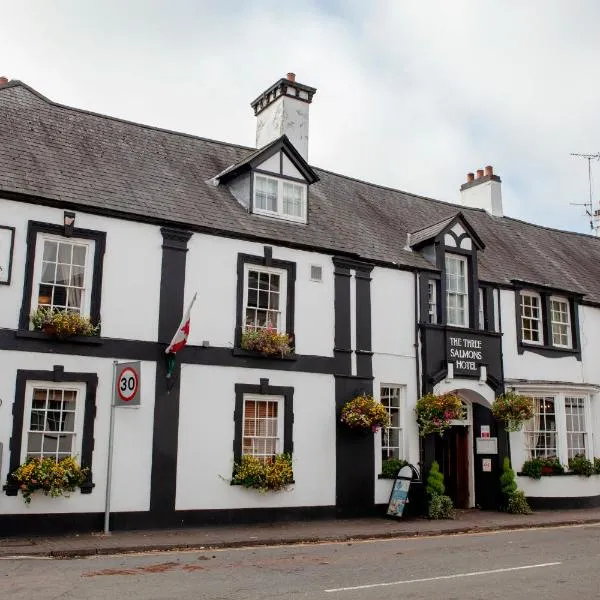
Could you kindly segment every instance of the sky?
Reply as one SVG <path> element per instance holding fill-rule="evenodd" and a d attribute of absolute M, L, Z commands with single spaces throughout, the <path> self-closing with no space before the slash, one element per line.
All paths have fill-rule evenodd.
<path fill-rule="evenodd" d="M 168 129 L 253 147 L 255 143 L 255 118 L 249 102 L 289 71 L 296 73 L 296 81 L 317 88 L 310 110 L 309 160 L 312 165 L 352 177 L 449 202 L 459 202 L 459 186 L 466 181 L 466 173 L 491 164 L 501 179 L 505 215 L 551 227 L 590 233 L 585 207 L 572 205 L 588 201 L 588 161 L 570 153 L 600 153 L 600 61 L 600 3 L 596 0 L 317 0 L 288 1 L 200 0 L 0 0 L 0 75 L 21 80 L 58 103 Z M 595 204 L 600 200 L 600 162 L 592 160 L 593 196 Z"/>

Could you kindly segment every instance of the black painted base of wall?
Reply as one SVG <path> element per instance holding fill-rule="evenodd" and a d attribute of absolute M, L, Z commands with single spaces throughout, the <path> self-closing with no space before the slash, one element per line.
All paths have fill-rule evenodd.
<path fill-rule="evenodd" d="M 115 531 L 189 527 L 207 525 L 224 525 L 267 523 L 289 521 L 332 519 L 336 517 L 336 510 L 334 506 L 315 506 L 308 507 L 270 508 L 177 511 L 168 516 L 161 514 L 158 518 L 150 512 L 124 512 L 111 514 L 110 525 L 111 530 Z M 0 537 L 31 535 L 54 535 L 102 531 L 104 527 L 104 513 L 74 513 L 58 514 L 24 514 L 0 515 Z"/>
<path fill-rule="evenodd" d="M 595 508 L 600 507 L 600 496 L 591 496 L 587 497 L 551 497 L 547 498 L 537 497 L 528 497 L 527 500 L 532 509 L 544 509 L 549 510 Z"/>

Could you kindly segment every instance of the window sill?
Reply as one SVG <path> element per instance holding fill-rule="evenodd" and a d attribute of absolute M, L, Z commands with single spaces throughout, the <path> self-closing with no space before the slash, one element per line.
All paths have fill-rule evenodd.
<path fill-rule="evenodd" d="M 549 477 L 554 477 L 575 476 L 584 477 L 586 478 L 593 477 L 600 474 L 592 474 L 588 476 L 579 474 L 572 472 L 566 472 L 562 473 L 542 474 L 540 478 Z M 523 473 L 524 472 L 517 472 L 516 475 L 522 477 L 526 477 L 530 479 L 539 480 Z"/>
<path fill-rule="evenodd" d="M 241 487 L 245 487 L 243 483 L 238 482 L 230 481 L 230 485 L 233 486 Z M 293 479 L 291 481 L 286 484 L 286 486 L 289 485 L 293 485 L 297 482 Z M 251 487 L 247 487 L 246 489 L 252 489 L 250 490 L 256 489 Z M 279 490 L 266 490 L 269 491 L 281 491 Z"/>
<path fill-rule="evenodd" d="M 268 355 L 261 354 L 260 352 L 234 347 L 232 351 L 233 355 L 235 356 L 253 358 L 268 359 L 280 361 L 296 361 L 298 356 L 294 353 L 288 356 Z"/>
<path fill-rule="evenodd" d="M 58 343 L 62 344 L 67 343 L 90 345 L 102 345 L 104 342 L 102 338 L 97 336 L 73 336 L 65 338 L 60 338 L 55 336 L 51 336 L 41 331 L 22 330 L 15 331 L 15 337 L 19 338 L 43 340 L 44 341 Z"/>
<path fill-rule="evenodd" d="M 14 483 L 6 483 L 2 488 L 6 495 L 7 496 L 17 496 L 19 491 L 19 486 Z M 95 483 L 89 482 L 85 482 L 79 486 L 80 492 L 82 494 L 91 494 L 94 487 L 95 487 Z"/>
<path fill-rule="evenodd" d="M 530 351 L 548 357 L 574 356 L 580 359 L 581 355 L 581 350 L 577 348 L 566 348 L 523 342 L 522 341 L 518 343 L 518 350 L 519 354 L 523 354 L 524 351 Z"/>

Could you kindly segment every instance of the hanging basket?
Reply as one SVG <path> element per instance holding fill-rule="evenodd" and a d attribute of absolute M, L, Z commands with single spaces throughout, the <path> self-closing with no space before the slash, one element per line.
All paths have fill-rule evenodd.
<path fill-rule="evenodd" d="M 492 412 L 495 418 L 504 422 L 506 431 L 511 432 L 517 432 L 521 430 L 525 421 L 532 419 L 534 415 L 533 399 L 517 394 L 512 391 L 508 391 L 496 398 L 492 405 Z"/>
<path fill-rule="evenodd" d="M 390 423 L 390 419 L 385 407 L 371 396 L 366 394 L 360 394 L 345 404 L 341 413 L 341 422 L 353 429 L 366 432 L 376 432 L 383 427 L 388 427 Z"/>
<path fill-rule="evenodd" d="M 415 409 L 420 435 L 423 437 L 432 433 L 438 433 L 441 437 L 450 426 L 452 421 L 464 419 L 464 407 L 459 397 L 451 393 L 440 395 L 428 394 L 420 398 L 417 402 Z"/>

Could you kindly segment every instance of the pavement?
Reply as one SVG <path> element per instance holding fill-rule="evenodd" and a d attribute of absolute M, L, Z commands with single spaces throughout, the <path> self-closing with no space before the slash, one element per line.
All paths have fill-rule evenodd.
<path fill-rule="evenodd" d="M 166 529 L 112 532 L 108 535 L 98 532 L 50 536 L 36 536 L 0 538 L 0 558 L 29 557 L 43 557 L 66 558 L 130 553 L 210 549 L 334 542 L 348 542 L 360 540 L 479 533 L 503 530 L 548 527 L 556 527 L 580 524 L 600 523 L 600 508 L 564 510 L 539 510 L 530 515 L 518 515 L 473 509 L 456 511 L 456 518 L 452 520 L 429 520 L 425 518 L 393 519 L 382 517 L 301 521 L 289 521 L 244 525 L 216 525 L 179 529 Z"/>

